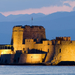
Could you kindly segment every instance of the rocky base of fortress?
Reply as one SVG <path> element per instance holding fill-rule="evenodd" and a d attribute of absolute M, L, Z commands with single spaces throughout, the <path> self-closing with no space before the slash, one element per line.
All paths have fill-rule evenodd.
<path fill-rule="evenodd" d="M 17 64 L 6 64 L 0 63 L 0 65 L 9 65 L 14 66 L 12 65 L 17 66 L 75 66 L 75 62 L 73 61 L 63 61 L 57 64 L 53 65 L 49 63 L 41 63 L 33 64 L 29 63 Z"/>
<path fill-rule="evenodd" d="M 75 62 L 73 61 L 62 61 L 56 65 L 60 66 L 75 66 Z"/>

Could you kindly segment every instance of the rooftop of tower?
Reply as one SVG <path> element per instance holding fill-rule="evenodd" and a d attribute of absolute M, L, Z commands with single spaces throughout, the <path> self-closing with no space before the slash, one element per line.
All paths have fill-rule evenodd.
<path fill-rule="evenodd" d="M 33 26 L 27 25 L 23 26 L 21 25 L 17 25 L 12 28 L 18 27 L 25 28 L 34 28 L 45 29 L 43 26 L 39 26 L 37 25 L 35 26 L 31 25 Z"/>

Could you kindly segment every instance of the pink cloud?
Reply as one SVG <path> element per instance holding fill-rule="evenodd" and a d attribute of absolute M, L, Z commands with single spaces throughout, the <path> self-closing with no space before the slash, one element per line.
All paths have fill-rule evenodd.
<path fill-rule="evenodd" d="M 27 14 L 38 13 L 42 13 L 47 15 L 55 12 L 67 11 L 68 12 L 72 11 L 74 9 L 71 7 L 69 7 L 65 5 L 61 6 L 56 6 L 44 7 L 36 9 L 30 9 L 22 10 L 14 11 L 4 12 L 0 12 L 5 16 L 7 16 L 11 14 L 14 15 L 23 14 Z"/>
<path fill-rule="evenodd" d="M 75 1 L 65 1 L 62 3 L 68 3 L 73 9 L 75 6 Z"/>

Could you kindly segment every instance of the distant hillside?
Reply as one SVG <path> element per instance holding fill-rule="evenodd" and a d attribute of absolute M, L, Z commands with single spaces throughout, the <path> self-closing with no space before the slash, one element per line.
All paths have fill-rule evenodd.
<path fill-rule="evenodd" d="M 64 29 L 74 29 L 75 28 L 75 15 L 71 15 L 71 16 L 65 16 L 65 17 L 61 17 L 59 16 L 57 18 L 55 17 L 55 18 L 53 17 L 51 20 L 51 15 L 42 18 L 42 19 L 34 20 L 34 24 L 37 24 L 38 25 L 40 24 L 40 25 L 43 25 L 46 29 L 49 29 L 49 30 L 64 30 Z M 54 18 L 54 19 L 53 18 Z"/>
<path fill-rule="evenodd" d="M 40 27 L 40 25 L 44 26 L 44 27 L 46 30 L 46 35 L 49 40 L 53 39 L 57 36 L 69 36 L 73 39 L 71 40 L 75 40 L 74 31 L 75 33 L 75 12 L 57 12 L 59 13 L 54 13 L 49 15 L 45 15 L 39 16 L 36 14 L 38 16 L 35 16 L 35 19 L 33 16 L 33 25 L 39 25 Z M 14 20 L 9 22 L 5 21 L 7 22 L 0 22 L 0 30 L 1 38 L 0 36 L 0 43 L 10 43 L 11 38 L 10 40 L 10 38 L 13 36 L 9 36 L 12 34 L 12 30 L 13 26 L 18 25 L 32 25 L 31 20 L 27 20 L 30 19 L 32 17 L 28 16 L 31 17 L 29 18 L 25 21 L 24 21 L 26 18 L 21 21 L 19 21 L 20 19 L 16 17 L 16 19 Z M 20 15 L 18 16 L 22 18 L 22 16 L 25 17 L 22 15 Z M 4 36 L 4 41 L 2 40 L 1 39 L 3 39 Z M 6 36 L 7 34 L 8 38 Z M 14 17 L 12 18 L 14 19 Z"/>
<path fill-rule="evenodd" d="M 28 14 L 24 14 L 16 15 L 10 15 L 6 17 L 1 14 L 0 15 L 0 22 L 12 22 L 16 21 L 14 22 L 21 21 L 26 21 L 30 20 L 31 21 L 32 16 L 35 20 L 35 18 L 40 18 L 46 15 L 43 14 L 41 13 L 36 14 L 34 13 L 29 15 Z"/>
<path fill-rule="evenodd" d="M 14 15 L 10 15 L 6 17 L 4 15 L 0 14 L 0 22 L 13 22 L 16 21 L 14 22 L 21 21 L 31 21 L 32 16 L 33 18 L 33 19 L 38 21 L 39 20 L 45 20 L 49 21 L 47 20 L 52 20 L 60 18 L 68 17 L 73 16 L 75 16 L 75 12 L 56 12 L 58 13 L 48 14 L 50 15 L 45 15 L 41 13 L 36 14 L 34 13 L 29 15 L 27 14 Z"/>
<path fill-rule="evenodd" d="M 1 22 L 5 21 L 6 17 L 0 13 L 0 22 Z"/>

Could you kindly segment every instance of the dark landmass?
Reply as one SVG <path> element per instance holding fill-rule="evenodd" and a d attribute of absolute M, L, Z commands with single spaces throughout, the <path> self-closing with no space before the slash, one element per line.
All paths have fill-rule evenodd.
<path fill-rule="evenodd" d="M 75 62 L 73 61 L 62 61 L 56 65 L 60 66 L 75 66 Z"/>
<path fill-rule="evenodd" d="M 48 63 L 44 63 L 32 64 L 28 63 L 20 64 L 6 64 L 0 63 L 0 65 L 5 65 L 18 66 L 75 66 L 75 62 L 73 61 L 63 61 L 61 62 L 56 65 L 57 64 L 53 65 Z"/>

